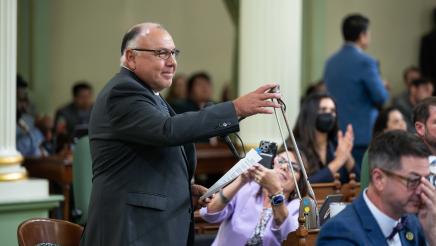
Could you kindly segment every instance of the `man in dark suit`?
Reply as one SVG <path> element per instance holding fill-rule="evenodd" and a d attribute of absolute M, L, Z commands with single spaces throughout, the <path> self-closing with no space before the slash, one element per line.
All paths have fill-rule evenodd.
<path fill-rule="evenodd" d="M 93 182 L 88 221 L 80 245 L 193 245 L 193 206 L 190 197 L 204 194 L 206 188 L 190 184 L 195 169 L 196 159 L 193 141 L 218 135 L 223 135 L 239 130 L 238 117 L 244 117 L 259 113 L 273 113 L 268 107 L 280 107 L 267 99 L 280 98 L 279 94 L 266 92 L 277 84 L 268 84 L 231 102 L 217 104 L 198 111 L 177 115 L 158 93 L 169 86 L 176 71 L 176 57 L 179 52 L 175 47 L 172 37 L 161 25 L 152 23 L 143 23 L 132 27 L 124 36 L 121 48 L 121 71 L 112 78 L 99 94 L 91 115 L 89 132 L 93 165 Z"/>
<path fill-rule="evenodd" d="M 433 80 L 434 85 L 436 88 L 436 8 L 434 8 L 433 13 L 433 29 L 429 33 L 422 37 L 421 42 L 419 60 L 420 67 L 423 75 L 424 76 Z"/>
<path fill-rule="evenodd" d="M 331 56 L 326 63 L 324 74 L 324 79 L 328 91 L 337 102 L 337 108 L 339 125 L 343 132 L 345 132 L 348 124 L 351 124 L 354 130 L 355 139 L 352 154 L 356 162 L 356 166 L 357 176 L 360 176 L 361 161 L 371 139 L 372 131 L 373 126 L 378 115 L 378 110 L 388 98 L 388 93 L 381 78 L 379 73 L 378 62 L 373 58 L 363 52 L 368 46 L 370 42 L 369 21 L 366 17 L 357 14 L 348 16 L 343 20 L 342 28 L 342 32 L 345 43 L 340 50 Z"/>
<path fill-rule="evenodd" d="M 87 128 L 93 103 L 92 86 L 86 81 L 82 80 L 75 83 L 72 89 L 73 101 L 64 106 L 57 110 L 55 117 L 55 124 L 56 134 L 65 134 L 65 136 L 70 142 L 73 137 L 79 137 L 75 136 L 77 130 L 86 130 Z"/>
<path fill-rule="evenodd" d="M 369 148 L 370 182 L 369 187 L 363 191 L 361 195 L 341 212 L 326 223 L 321 229 L 318 239 L 317 245 L 427 245 L 436 245 L 436 190 L 426 178 L 430 175 L 428 160 L 430 152 L 426 145 L 415 134 L 397 130 L 385 133 L 376 138 Z"/>

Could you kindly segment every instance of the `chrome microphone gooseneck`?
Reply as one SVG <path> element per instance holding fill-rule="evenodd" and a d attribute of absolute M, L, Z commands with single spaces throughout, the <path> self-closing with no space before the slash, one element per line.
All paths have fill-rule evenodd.
<path fill-rule="evenodd" d="M 314 229 L 319 228 L 319 222 L 316 199 L 311 185 L 308 179 L 304 164 L 302 160 L 300 152 L 294 136 L 289 125 L 285 112 L 286 106 L 282 99 L 276 99 L 277 103 L 282 107 L 280 107 L 285 124 L 292 142 L 297 159 L 299 165 L 307 186 L 309 198 L 307 197 L 302 197 L 299 189 L 297 179 L 296 181 L 295 173 L 291 165 L 290 157 L 287 144 L 283 134 L 282 128 L 275 108 L 274 107 L 274 112 L 280 133 L 285 149 L 286 156 L 288 160 L 288 169 L 290 169 L 294 180 L 295 186 L 298 196 L 300 200 L 300 216 L 305 217 L 305 224 L 308 229 Z M 280 93 L 280 88 L 281 87 L 277 86 L 269 91 L 272 93 Z"/>
<path fill-rule="evenodd" d="M 279 129 L 282 140 L 284 144 L 287 160 L 290 160 L 290 158 L 286 141 L 282 131 L 281 125 L 275 108 L 274 107 L 274 112 Z M 290 161 L 288 161 L 287 164 L 288 169 L 291 170 L 292 175 L 297 193 L 299 199 L 302 200 L 302 198 L 299 187 L 298 188 L 298 183 L 296 179 L 295 173 Z M 282 103 L 280 108 L 284 107 Z"/>

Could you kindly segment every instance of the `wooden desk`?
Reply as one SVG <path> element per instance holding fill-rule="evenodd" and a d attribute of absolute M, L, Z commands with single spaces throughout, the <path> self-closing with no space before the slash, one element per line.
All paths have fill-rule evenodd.
<path fill-rule="evenodd" d="M 62 192 L 64 196 L 64 204 L 63 208 L 64 220 L 69 220 L 70 208 L 70 193 L 72 181 L 72 161 L 67 159 L 62 158 L 57 156 L 49 156 L 51 157 L 35 158 L 26 158 L 23 164 L 26 168 L 30 177 L 44 178 L 57 183 L 62 187 Z"/>
<path fill-rule="evenodd" d="M 212 146 L 209 144 L 196 144 L 197 158 L 196 175 L 203 174 L 225 174 L 238 161 L 231 152 L 225 144 L 220 143 L 216 146 Z"/>

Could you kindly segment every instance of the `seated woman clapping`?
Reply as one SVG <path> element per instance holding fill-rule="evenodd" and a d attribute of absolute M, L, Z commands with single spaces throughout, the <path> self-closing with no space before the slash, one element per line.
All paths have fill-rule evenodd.
<path fill-rule="evenodd" d="M 269 169 L 259 164 L 256 164 L 214 196 L 208 205 L 200 210 L 200 214 L 203 219 L 211 223 L 221 223 L 217 236 L 212 245 L 280 245 L 282 241 L 286 239 L 289 233 L 296 230 L 298 226 L 299 200 L 296 194 L 294 180 L 291 172 L 288 168 L 286 151 L 275 156 L 273 169 Z M 301 177 L 300 166 L 295 162 L 295 158 L 292 152 L 288 152 L 291 158 L 291 162 L 301 194 L 305 196 L 306 190 L 305 183 Z"/>

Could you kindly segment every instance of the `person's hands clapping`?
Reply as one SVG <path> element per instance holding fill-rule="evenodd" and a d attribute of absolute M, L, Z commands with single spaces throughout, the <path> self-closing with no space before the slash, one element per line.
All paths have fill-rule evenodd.
<path fill-rule="evenodd" d="M 340 162 L 344 164 L 350 157 L 351 159 L 351 152 L 353 147 L 354 139 L 354 133 L 351 124 L 349 124 L 345 133 L 344 135 L 340 129 L 337 134 L 337 138 L 338 144 L 336 150 L 336 158 L 341 161 Z"/>
<path fill-rule="evenodd" d="M 269 93 L 268 91 L 273 88 L 279 84 L 274 83 L 270 83 L 260 87 L 254 91 L 242 96 L 238 98 L 233 101 L 237 116 L 241 117 L 245 117 L 260 113 L 263 114 L 271 114 L 272 112 L 268 107 L 280 108 L 280 105 L 275 102 L 273 102 L 269 99 L 277 98 L 281 98 L 281 95 L 278 93 Z"/>
<path fill-rule="evenodd" d="M 256 182 L 264 188 L 271 194 L 276 194 L 282 191 L 283 191 L 278 175 L 274 170 L 266 168 L 263 166 L 259 164 L 255 164 L 255 165 L 249 168 L 248 172 L 255 182 Z"/>
<path fill-rule="evenodd" d="M 416 190 L 416 191 L 419 196 L 421 200 L 421 207 L 418 212 L 418 217 L 421 225 L 423 229 L 427 240 L 430 245 L 436 245 L 436 189 L 426 178 L 422 177 L 421 179 L 421 183 Z"/>

